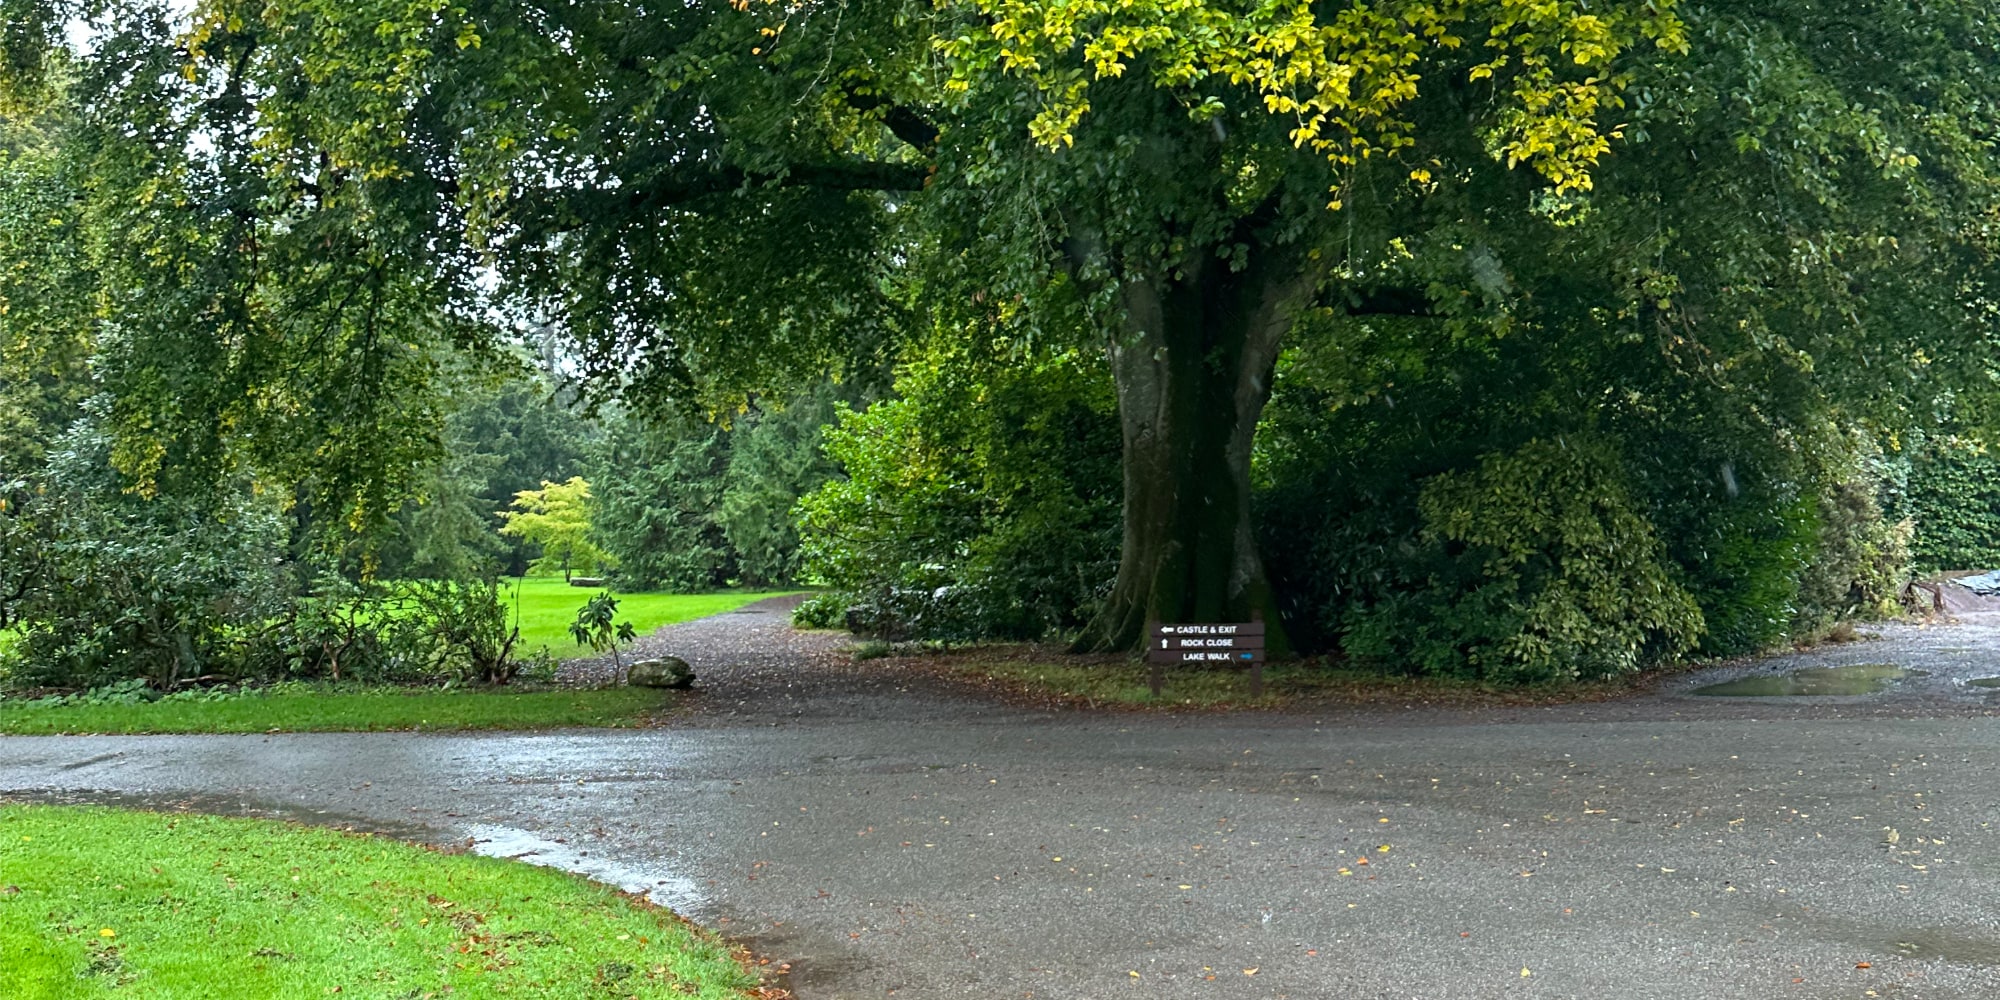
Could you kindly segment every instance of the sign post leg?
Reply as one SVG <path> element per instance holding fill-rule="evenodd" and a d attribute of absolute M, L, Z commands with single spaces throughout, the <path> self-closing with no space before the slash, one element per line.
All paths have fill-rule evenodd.
<path fill-rule="evenodd" d="M 1263 658 L 1260 654 L 1253 661 L 1251 679 L 1251 698 L 1256 699 L 1261 699 L 1263 692 Z M 1263 620 L 1262 612 L 1253 612 L 1251 617 L 1253 622 L 1261 624 Z"/>
<path fill-rule="evenodd" d="M 1150 666 L 1149 677 L 1151 694 L 1154 701 L 1159 701 L 1162 695 L 1164 680 L 1164 665 L 1156 658 L 1149 655 Z M 1150 653 L 1160 641 L 1159 634 L 1159 622 L 1148 618 L 1144 640 L 1146 648 Z"/>

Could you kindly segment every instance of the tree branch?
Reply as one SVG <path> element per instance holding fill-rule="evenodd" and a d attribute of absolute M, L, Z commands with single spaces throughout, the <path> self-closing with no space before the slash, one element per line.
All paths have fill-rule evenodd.
<path fill-rule="evenodd" d="M 807 188 L 834 191 L 921 191 L 929 172 L 919 165 L 855 160 L 790 165 L 776 172 L 754 172 L 727 166 L 703 171 L 665 174 L 652 181 L 637 182 L 611 188 L 548 189 L 523 195 L 524 207 L 566 208 L 573 219 L 602 215 L 608 211 L 628 214 L 670 207 L 753 187 Z"/>
<path fill-rule="evenodd" d="M 1422 289 L 1408 288 L 1383 288 L 1357 289 L 1350 287 L 1341 287 L 1334 290 L 1321 304 L 1340 309 L 1348 316 L 1394 316 L 1418 318 L 1436 318 L 1440 315 L 1434 309 L 1428 295 Z"/>

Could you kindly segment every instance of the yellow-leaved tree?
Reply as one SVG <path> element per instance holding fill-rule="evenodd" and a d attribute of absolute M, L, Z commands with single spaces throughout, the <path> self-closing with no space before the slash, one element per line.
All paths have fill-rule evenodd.
<path fill-rule="evenodd" d="M 567 583 L 577 570 L 589 574 L 611 566 L 613 561 L 591 539 L 589 483 L 581 477 L 572 477 L 560 484 L 544 481 L 540 489 L 519 491 L 510 505 L 515 509 L 498 512 L 504 523 L 500 533 L 541 546 L 542 553 L 530 566 L 531 573 L 560 570 Z"/>

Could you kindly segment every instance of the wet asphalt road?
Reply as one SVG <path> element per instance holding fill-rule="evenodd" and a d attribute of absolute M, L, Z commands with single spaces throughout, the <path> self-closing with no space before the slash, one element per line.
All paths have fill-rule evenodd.
<path fill-rule="evenodd" d="M 1399 712 L 1164 717 L 1031 713 L 812 662 L 830 638 L 785 634 L 777 616 L 754 614 L 692 627 L 683 640 L 752 636 L 730 664 L 696 661 L 711 689 L 699 715 L 663 730 L 515 735 L 384 734 L 0 739 L 0 789 L 355 823 L 566 867 L 639 889 L 793 967 L 788 983 L 803 1000 L 856 997 L 1589 998 L 2000 998 L 2000 721 L 1966 678 L 1995 670 L 1995 629 L 1897 630 L 1889 641 L 1722 669 L 1715 677 L 1821 662 L 1904 662 L 1932 672 L 1877 697 L 1774 701 L 1687 698 L 1693 677 L 1623 703 L 1469 713 Z"/>

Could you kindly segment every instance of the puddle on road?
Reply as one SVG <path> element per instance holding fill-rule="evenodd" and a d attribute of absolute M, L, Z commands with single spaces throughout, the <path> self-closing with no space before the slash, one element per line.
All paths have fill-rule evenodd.
<path fill-rule="evenodd" d="M 1981 678 L 1977 678 L 1966 681 L 1967 685 L 1972 687 L 1992 689 L 2000 689 L 2000 677 L 1985 677 Z"/>
<path fill-rule="evenodd" d="M 1692 693 L 1701 696 L 1726 697 L 1793 697 L 1866 695 L 1884 691 L 1896 680 L 1926 675 L 1921 671 L 1913 671 L 1891 664 L 1861 664 L 1840 667 L 1799 669 L 1786 674 L 1753 676 L 1694 689 Z"/>
<path fill-rule="evenodd" d="M 476 854 L 519 861 L 579 874 L 633 893 L 644 895 L 653 902 L 688 916 L 707 909 L 708 900 L 693 880 L 656 865 L 638 865 L 594 855 L 516 828 L 493 825 L 472 825 L 462 828 L 471 841 L 470 850 Z"/>

